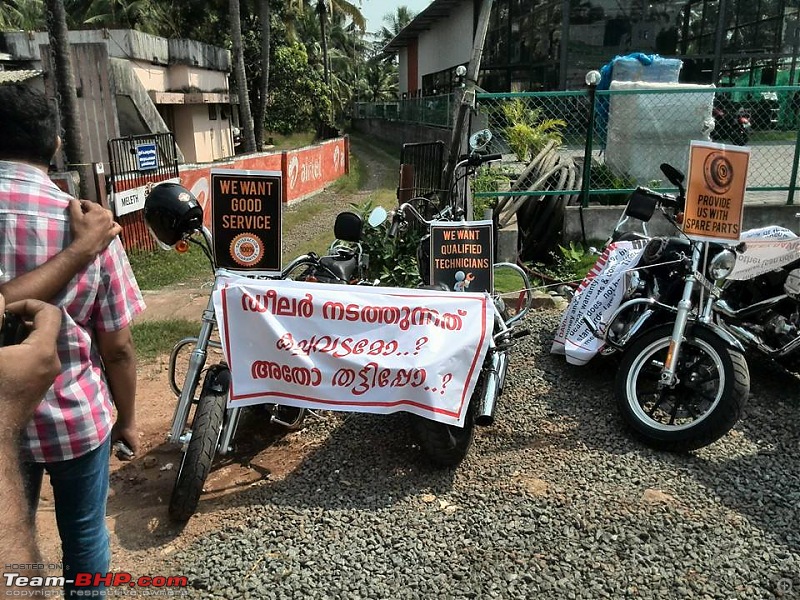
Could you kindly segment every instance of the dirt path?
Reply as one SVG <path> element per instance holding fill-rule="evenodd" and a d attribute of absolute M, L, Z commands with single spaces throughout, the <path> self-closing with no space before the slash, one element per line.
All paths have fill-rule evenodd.
<path fill-rule="evenodd" d="M 236 454 L 218 463 L 208 480 L 199 513 L 182 528 L 174 526 L 167 518 L 167 507 L 180 455 L 175 447 L 164 442 L 176 404 L 168 382 L 168 356 L 138 365 L 137 412 L 143 451 L 133 462 L 123 462 L 111 457 L 111 486 L 107 514 L 107 522 L 111 537 L 113 571 L 129 571 L 136 575 L 154 575 L 157 568 L 178 548 L 224 521 L 225 497 L 267 480 L 279 480 L 292 471 L 308 452 L 324 439 L 324 433 L 314 424 L 302 431 L 277 437 L 267 428 L 260 427 L 258 410 L 253 410 L 249 421 L 241 425 Z M 384 151 L 355 138 L 352 147 L 367 175 L 361 190 L 350 194 L 327 190 L 303 202 L 316 204 L 318 209 L 312 221 L 284 231 L 285 255 L 293 256 L 299 253 L 324 230 L 332 232 L 335 215 L 355 204 L 361 204 L 386 188 L 398 161 Z M 143 291 L 148 308 L 140 320 L 186 319 L 199 321 L 212 286 L 210 278 L 207 284 L 184 284 L 157 291 Z M 59 563 L 61 554 L 50 487 L 44 484 L 37 516 L 38 537 L 44 563 Z M 209 365 L 221 359 L 219 352 L 208 357 Z M 297 211 L 299 206 L 292 206 L 286 212 Z"/>

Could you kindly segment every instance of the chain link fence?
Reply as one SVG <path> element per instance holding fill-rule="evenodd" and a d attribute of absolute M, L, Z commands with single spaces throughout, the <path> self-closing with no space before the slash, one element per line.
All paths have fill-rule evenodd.
<path fill-rule="evenodd" d="M 450 94 L 404 99 L 390 102 L 356 102 L 354 117 L 363 119 L 370 118 L 378 118 L 393 121 L 408 122 L 431 126 L 444 127 L 452 127 L 453 121 L 454 95 Z"/>
<path fill-rule="evenodd" d="M 637 184 L 667 191 L 671 188 L 658 167 L 664 161 L 684 171 L 687 166 L 690 140 L 704 140 L 751 147 L 751 158 L 748 179 L 747 200 L 792 202 L 795 190 L 800 142 L 800 87 L 719 88 L 689 86 L 678 89 L 642 89 L 636 85 L 616 82 L 612 90 L 600 91 L 490 94 L 478 94 L 478 115 L 494 135 L 489 151 L 504 153 L 504 161 L 498 168 L 507 175 L 509 183 L 495 191 L 479 191 L 476 196 L 500 196 L 501 202 L 513 203 L 515 197 L 559 195 L 568 198 L 568 203 L 622 204 Z"/>

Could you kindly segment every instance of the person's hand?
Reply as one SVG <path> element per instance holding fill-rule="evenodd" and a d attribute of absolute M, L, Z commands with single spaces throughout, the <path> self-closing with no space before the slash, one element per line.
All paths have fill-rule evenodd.
<path fill-rule="evenodd" d="M 62 318 L 61 310 L 52 305 L 36 300 L 25 300 L 13 303 L 5 307 L 5 301 L 0 294 L 0 315 L 4 309 L 21 316 L 30 322 L 31 332 L 21 344 L 0 348 L 0 432 L 4 434 L 9 432 L 14 435 L 29 422 L 36 407 L 59 373 L 61 368 L 56 345 Z"/>
<path fill-rule="evenodd" d="M 122 229 L 120 225 L 114 222 L 112 212 L 98 204 L 89 201 L 72 199 L 69 206 L 70 216 L 70 224 L 73 240 L 70 246 L 72 250 L 81 254 L 87 262 L 105 249 L 115 237 L 121 233 Z"/>
<path fill-rule="evenodd" d="M 117 420 L 112 429 L 111 438 L 112 444 L 121 441 L 131 449 L 134 454 L 129 459 L 139 454 L 140 447 L 138 430 L 135 423 L 123 423 Z"/>

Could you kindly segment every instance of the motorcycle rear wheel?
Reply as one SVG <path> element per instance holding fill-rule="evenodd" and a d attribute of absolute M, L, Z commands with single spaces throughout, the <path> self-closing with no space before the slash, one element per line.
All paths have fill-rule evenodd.
<path fill-rule="evenodd" d="M 476 391 L 470 403 L 463 427 L 458 427 L 435 421 L 410 413 L 412 427 L 423 451 L 434 466 L 442 468 L 453 468 L 460 464 L 466 456 L 474 438 L 474 418 L 477 390 L 479 389 L 476 385 Z"/>
<path fill-rule="evenodd" d="M 625 350 L 615 382 L 615 396 L 623 419 L 641 441 L 654 449 L 681 452 L 698 449 L 714 442 L 730 431 L 739 419 L 748 396 L 750 383 L 748 366 L 743 355 L 730 347 L 711 331 L 698 327 L 686 335 L 680 349 L 677 370 L 679 381 L 674 387 L 659 389 L 658 385 L 661 371 L 667 355 L 672 329 L 672 324 L 658 327 L 642 335 Z"/>
<path fill-rule="evenodd" d="M 217 449 L 222 429 L 227 398 L 227 393 L 204 391 L 199 399 L 192 425 L 192 434 L 186 451 L 183 456 L 171 496 L 168 512 L 171 519 L 178 522 L 186 522 L 195 513 L 206 480 L 210 471 Z"/>

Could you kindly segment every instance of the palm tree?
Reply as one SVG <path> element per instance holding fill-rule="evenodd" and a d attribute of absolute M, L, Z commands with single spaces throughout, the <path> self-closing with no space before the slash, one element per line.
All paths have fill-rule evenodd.
<path fill-rule="evenodd" d="M 365 79 L 368 100 L 372 102 L 379 102 L 392 100 L 397 98 L 398 90 L 398 82 L 397 71 L 394 65 L 385 62 L 378 58 L 374 58 L 367 63 Z"/>
<path fill-rule="evenodd" d="M 64 149 L 68 165 L 82 166 L 86 164 L 79 119 L 75 81 L 71 64 L 71 55 L 65 9 L 63 0 L 46 0 L 46 11 L 48 35 L 53 59 L 53 66 L 62 125 L 64 132 Z M 80 175 L 80 190 L 83 197 L 88 197 L 88 181 L 89 171 L 79 167 Z"/>
<path fill-rule="evenodd" d="M 0 7 L 0 31 L 12 31 L 16 30 L 29 31 L 39 30 L 43 29 L 45 25 L 45 21 L 44 17 L 45 9 L 43 0 L 6 0 Z"/>
<path fill-rule="evenodd" d="M 350 18 L 353 23 L 359 30 L 363 32 L 366 26 L 366 20 L 358 8 L 346 0 L 317 0 L 315 8 L 320 24 L 322 52 L 323 58 L 324 80 L 326 84 L 330 83 L 327 29 L 328 16 L 340 14 Z"/>
<path fill-rule="evenodd" d="M 378 52 L 382 54 L 383 49 L 387 45 L 415 18 L 416 14 L 405 5 L 397 6 L 395 13 L 386 13 L 383 17 L 384 24 L 376 34 L 378 40 L 376 44 Z M 395 55 L 391 54 L 385 54 L 383 59 L 395 59 Z"/>
<path fill-rule="evenodd" d="M 252 152 L 256 150 L 256 145 L 253 119 L 251 111 L 244 62 L 240 4 L 239 0 L 229 0 L 229 6 L 232 46 L 234 62 L 234 71 L 239 99 L 239 110 L 243 135 L 242 148 L 244 152 Z"/>
<path fill-rule="evenodd" d="M 259 89 L 258 101 L 255 108 L 254 115 L 255 132 L 254 133 L 256 145 L 259 149 L 263 147 L 265 118 L 268 98 L 269 86 L 270 58 L 271 34 L 271 9 L 269 0 L 259 0 L 260 43 L 261 55 L 261 77 Z"/>

